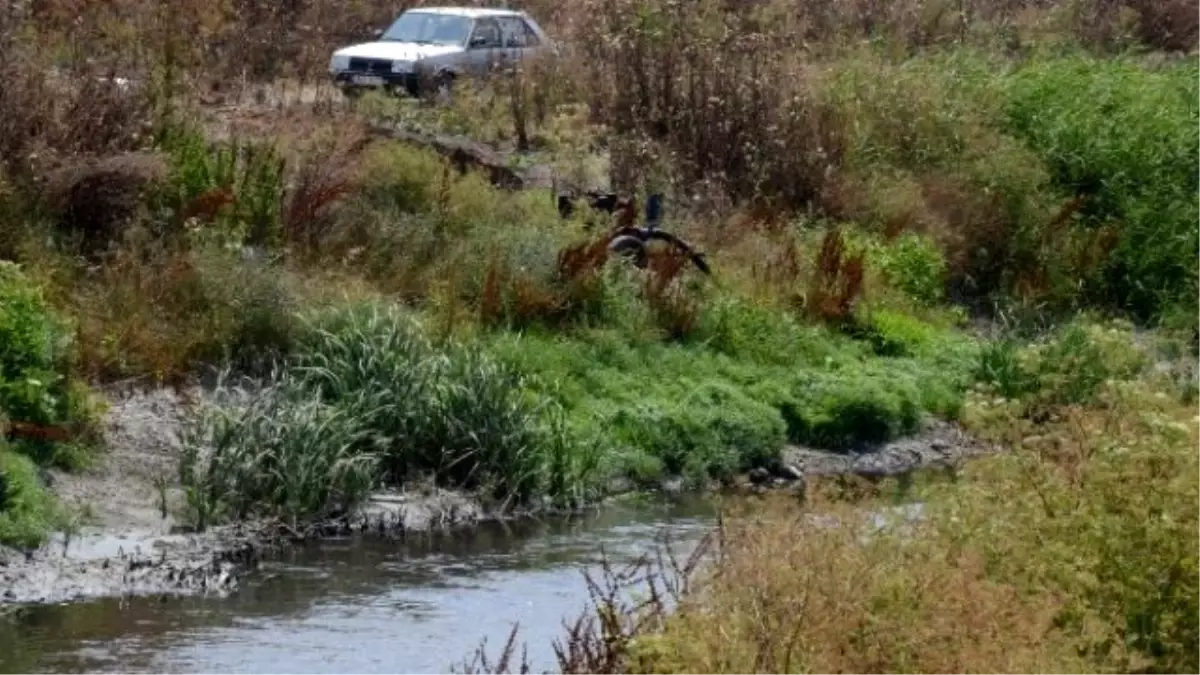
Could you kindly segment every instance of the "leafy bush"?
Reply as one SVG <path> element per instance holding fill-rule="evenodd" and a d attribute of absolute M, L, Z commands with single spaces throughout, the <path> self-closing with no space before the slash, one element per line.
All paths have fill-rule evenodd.
<path fill-rule="evenodd" d="M 13 452 L 0 439 L 0 544 L 32 548 L 39 546 L 45 541 L 47 531 L 58 522 L 60 516 L 56 503 L 44 490 L 35 465 L 29 458 Z"/>
<path fill-rule="evenodd" d="M 198 215 L 208 220 L 205 236 L 219 243 L 245 243 L 257 246 L 281 243 L 281 212 L 285 188 L 284 163 L 276 148 L 268 143 L 235 139 L 214 146 L 198 131 L 182 124 L 168 130 L 159 143 L 171 159 L 171 176 L 161 197 L 163 205 L 170 209 L 167 217 L 177 219 Z"/>
<path fill-rule="evenodd" d="M 31 424 L 38 428 L 57 427 L 73 422 L 83 423 L 84 428 L 72 430 L 71 438 L 84 438 L 80 431 L 87 431 L 91 413 L 85 391 L 69 377 L 71 338 L 66 326 L 51 312 L 40 291 L 15 264 L 0 260 L 0 429 L 7 428 L 5 421 Z M 46 438 L 26 437 L 21 440 L 19 448 L 39 461 L 70 465 L 79 462 L 81 457 L 70 444 L 52 442 Z"/>
<path fill-rule="evenodd" d="M 940 248 L 930 238 L 912 233 L 904 233 L 892 242 L 871 247 L 868 254 L 868 263 L 878 267 L 889 284 L 905 293 L 914 300 L 925 305 L 933 305 L 943 299 L 946 281 L 946 262 Z"/>
<path fill-rule="evenodd" d="M 1197 430 L 1194 405 L 1182 403 L 1144 378 L 1117 378 L 1089 387 L 1088 403 L 1052 408 L 1054 413 L 1029 420 L 1024 402 L 977 397 L 969 407 L 968 424 L 978 433 L 1011 440 L 1014 452 L 974 468 L 972 484 L 992 486 L 986 491 L 943 491 L 951 506 L 942 522 L 955 541 L 971 530 L 983 534 L 975 539 L 994 578 L 1062 597 L 1055 619 L 1097 672 L 1183 672 L 1197 669 L 1198 603 L 1197 488 Z M 1068 401 L 1055 381 L 1048 396 L 1030 395 L 1035 399 Z M 1010 496 L 1000 502 L 986 497 L 991 490 Z M 1028 498 L 1011 499 L 1020 492 Z"/>
<path fill-rule="evenodd" d="M 1004 112 L 1007 128 L 1024 140 L 1048 165 L 1055 184 L 1068 195 L 1082 197 L 1079 215 L 1084 228 L 1114 228 L 1117 236 L 1111 256 L 1101 269 L 1100 287 L 1089 289 L 1094 298 L 1148 319 L 1157 316 L 1164 308 L 1179 302 L 1194 309 L 1198 290 L 1196 252 L 1200 242 L 1200 181 L 1195 170 L 1200 158 L 1198 69 L 1194 59 L 1153 71 L 1127 59 L 1104 60 L 1074 57 L 1033 62 L 1017 71 L 1006 83 Z"/>
<path fill-rule="evenodd" d="M 1021 400 L 1032 409 L 1037 407 L 1091 403 L 1106 381 L 1131 379 L 1147 367 L 1147 356 L 1134 342 L 1132 330 L 1126 325 L 1118 323 L 1104 324 L 1078 318 L 1038 342 L 1024 347 L 1012 338 L 999 340 L 981 351 L 978 374 L 978 379 L 1004 398 Z"/>

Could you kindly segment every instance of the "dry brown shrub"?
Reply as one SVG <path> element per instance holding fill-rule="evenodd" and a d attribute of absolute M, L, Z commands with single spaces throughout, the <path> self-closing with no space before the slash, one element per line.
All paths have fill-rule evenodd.
<path fill-rule="evenodd" d="M 328 141 L 316 144 L 308 149 L 290 179 L 281 212 L 281 227 L 285 242 L 303 252 L 312 252 L 337 224 L 331 213 L 334 206 L 358 187 L 357 162 L 373 139 L 360 128 L 349 126 Z"/>
<path fill-rule="evenodd" d="M 486 324 L 497 325 L 504 323 L 521 326 L 537 323 L 552 325 L 568 321 L 578 316 L 599 300 L 602 289 L 601 271 L 608 258 L 607 238 L 603 237 L 565 247 L 559 253 L 553 278 L 539 279 L 523 271 L 510 269 L 507 264 L 495 258 L 490 261 L 485 271 L 478 299 L 478 309 L 481 320 Z"/>
<path fill-rule="evenodd" d="M 632 672 L 1040 672 L 1046 669 L 1079 668 L 1078 660 L 1057 636 L 1053 617 L 1062 604 L 1053 596 L 1030 597 L 1017 588 L 990 580 L 983 560 L 969 550 L 944 549 L 936 533 L 919 524 L 893 524 L 897 531 L 871 531 L 862 526 L 867 514 L 851 505 L 823 504 L 814 510 L 796 509 L 790 498 L 775 496 L 732 513 L 723 520 L 721 559 L 684 600 L 678 613 L 666 619 L 666 637 L 650 636 L 638 641 L 629 659 Z"/>
<path fill-rule="evenodd" d="M 73 163 L 53 172 L 46 178 L 44 186 L 44 200 L 63 232 L 69 236 L 79 236 L 84 251 L 95 252 L 120 237 L 122 228 L 142 211 L 148 191 L 153 189 L 167 174 L 166 162 L 160 155 L 148 153 L 129 153 Z"/>
<path fill-rule="evenodd" d="M 863 252 L 850 255 L 846 253 L 845 241 L 839 229 L 834 228 L 827 231 L 823 238 L 806 298 L 805 307 L 808 314 L 816 319 L 829 322 L 839 322 L 849 319 L 853 313 L 855 304 L 862 294 L 865 268 Z"/>
<path fill-rule="evenodd" d="M 180 225 L 194 219 L 202 222 L 211 220 L 223 209 L 236 203 L 237 198 L 232 186 L 219 186 L 199 195 L 184 205 L 177 218 Z"/>
<path fill-rule="evenodd" d="M 1195 0 L 1131 0 L 1130 5 L 1138 13 L 1139 19 L 1137 32 L 1140 40 L 1145 44 L 1158 49 L 1189 53 L 1195 51 L 1200 33 L 1200 3 Z"/>
<path fill-rule="evenodd" d="M 687 256 L 673 247 L 663 246 L 651 246 L 647 252 L 646 275 L 642 282 L 642 295 L 655 323 L 669 340 L 683 340 L 693 333 L 699 321 L 701 307 L 700 300 L 684 285 L 682 275 L 691 262 Z"/>
<path fill-rule="evenodd" d="M 123 87 L 105 79 L 110 74 L 93 68 L 76 74 L 58 76 L 48 71 L 49 65 L 39 53 L 26 48 L 15 48 L 0 60 L 0 81 L 4 81 L 4 90 L 0 100 L 0 166 L 13 181 L 26 186 L 61 163 L 78 156 L 89 157 L 140 150 L 147 146 L 154 112 L 154 104 L 149 92 Z"/>

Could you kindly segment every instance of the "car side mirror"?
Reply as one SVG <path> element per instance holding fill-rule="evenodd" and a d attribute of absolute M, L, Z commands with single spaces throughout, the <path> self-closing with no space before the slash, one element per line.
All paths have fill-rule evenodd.
<path fill-rule="evenodd" d="M 473 36 L 469 42 L 469 48 L 477 48 L 487 46 L 489 40 L 484 36 Z"/>

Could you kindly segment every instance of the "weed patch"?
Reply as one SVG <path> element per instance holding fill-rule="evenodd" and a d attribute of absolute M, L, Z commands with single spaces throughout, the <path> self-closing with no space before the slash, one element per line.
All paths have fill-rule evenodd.
<path fill-rule="evenodd" d="M 184 480 L 189 487 L 195 519 L 202 524 L 266 513 L 282 513 L 292 517 L 321 515 L 351 509 L 375 485 L 400 486 L 430 477 L 444 486 L 477 491 L 503 505 L 525 505 L 543 497 L 558 501 L 585 500 L 594 493 L 597 463 L 587 439 L 569 438 L 549 402 L 531 393 L 527 377 L 468 344 L 431 342 L 420 325 L 399 311 L 370 306 L 354 306 L 312 316 L 293 354 L 245 408 L 227 399 L 193 422 L 185 443 Z"/>
<path fill-rule="evenodd" d="M 44 542 L 51 528 L 61 523 L 59 506 L 44 489 L 36 466 L 31 459 L 10 449 L 0 440 L 0 545 L 35 548 Z"/>

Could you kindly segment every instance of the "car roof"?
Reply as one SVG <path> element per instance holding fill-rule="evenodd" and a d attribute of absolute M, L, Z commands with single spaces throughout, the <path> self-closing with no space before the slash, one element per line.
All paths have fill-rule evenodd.
<path fill-rule="evenodd" d="M 448 6 L 435 6 L 433 7 L 415 7 L 408 10 L 408 12 L 420 12 L 444 14 L 464 16 L 472 18 L 495 16 L 524 16 L 523 12 L 517 10 L 493 8 L 479 8 Z"/>

